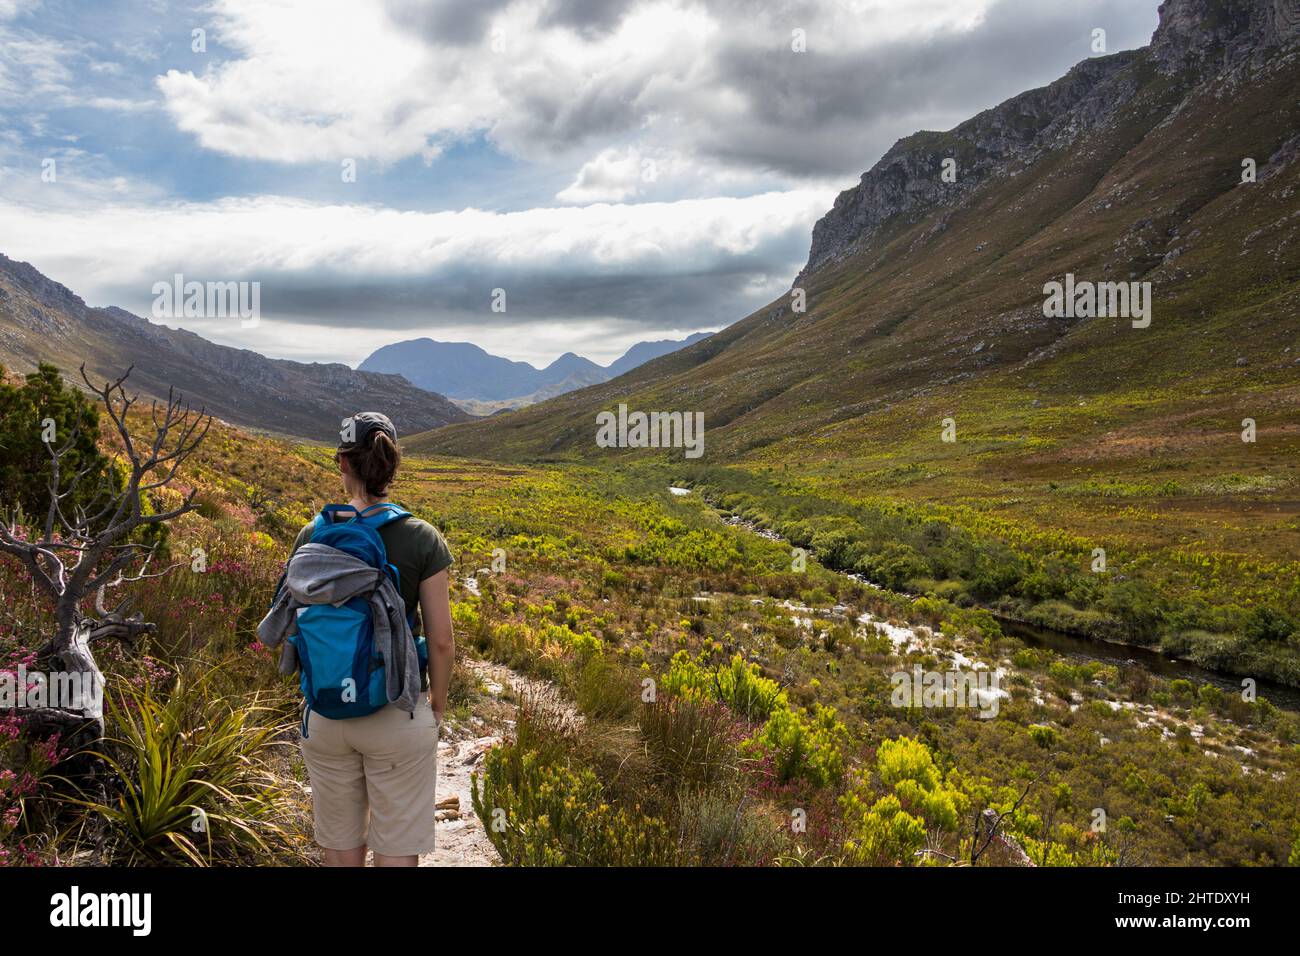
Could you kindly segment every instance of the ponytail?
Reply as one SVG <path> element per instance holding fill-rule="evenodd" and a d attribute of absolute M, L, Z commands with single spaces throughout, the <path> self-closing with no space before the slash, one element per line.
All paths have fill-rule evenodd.
<path fill-rule="evenodd" d="M 394 441 L 381 430 L 377 429 L 370 434 L 367 446 L 342 453 L 348 460 L 352 474 L 364 484 L 367 494 L 377 498 L 385 496 L 395 477 L 401 458 L 400 450 Z"/>

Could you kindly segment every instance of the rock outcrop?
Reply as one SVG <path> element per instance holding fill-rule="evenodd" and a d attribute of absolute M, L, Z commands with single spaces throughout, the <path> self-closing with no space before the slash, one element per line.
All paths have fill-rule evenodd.
<path fill-rule="evenodd" d="M 1148 63 L 1165 73 L 1179 74 L 1189 93 L 1224 70 L 1258 66 L 1300 41 L 1300 0 L 1168 0 L 1160 7 L 1160 23 L 1148 48 L 1081 61 L 1062 79 L 1046 87 L 1024 93 L 982 113 L 946 133 L 920 132 L 899 141 L 862 177 L 858 185 L 840 194 L 831 210 L 814 227 L 809 258 L 794 285 L 817 270 L 863 252 L 890 232 L 889 226 L 911 224 L 941 208 L 959 209 L 970 195 L 993 178 L 1013 174 L 1047 153 L 1110 121 L 1139 88 L 1138 71 Z M 945 181 L 941 174 L 945 158 L 956 160 L 956 182 Z"/>
<path fill-rule="evenodd" d="M 1152 39 L 1151 54 L 1166 72 L 1191 68 L 1208 73 L 1250 61 L 1257 62 L 1300 40 L 1300 0 L 1165 0 L 1160 9 L 1160 24 Z"/>

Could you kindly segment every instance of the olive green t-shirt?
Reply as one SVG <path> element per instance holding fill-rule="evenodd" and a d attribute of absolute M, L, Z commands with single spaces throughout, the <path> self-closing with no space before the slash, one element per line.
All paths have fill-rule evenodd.
<path fill-rule="evenodd" d="M 441 533 L 426 521 L 412 516 L 403 520 L 392 522 L 379 528 L 378 532 L 385 545 L 388 561 L 398 569 L 400 590 L 408 617 L 415 617 L 414 633 L 418 635 L 422 632 L 418 614 L 419 586 L 422 581 L 449 567 L 453 562 L 453 557 Z M 313 524 L 309 523 L 297 536 L 290 557 L 297 548 L 308 541 Z"/>

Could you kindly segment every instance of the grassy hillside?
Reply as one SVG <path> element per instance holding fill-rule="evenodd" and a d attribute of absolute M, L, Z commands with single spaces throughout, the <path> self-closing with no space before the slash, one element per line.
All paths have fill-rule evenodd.
<path fill-rule="evenodd" d="M 1300 833 L 1297 715 L 1204 685 L 1153 678 L 1137 668 L 1081 664 L 1006 638 L 991 617 L 943 601 L 876 590 L 812 562 L 795 571 L 789 547 L 723 522 L 699 497 L 667 494 L 669 470 L 509 465 L 412 455 L 393 496 L 443 529 L 457 557 L 453 602 L 460 654 L 487 657 L 551 681 L 577 711 L 583 726 L 537 699 L 521 701 L 516 738 L 488 754 L 478 778 L 478 816 L 504 809 L 507 828 L 490 835 L 509 863 L 910 864 L 962 861 L 1071 865 L 1134 863 L 1283 863 Z M 196 574 L 187 563 L 131 593 L 157 631 L 136 648 L 106 647 L 99 652 L 113 692 L 106 753 L 116 761 L 122 794 L 151 794 L 153 753 L 171 753 L 175 775 L 216 784 L 179 783 L 173 797 L 112 804 L 103 858 L 118 862 L 309 862 L 314 859 L 294 733 L 296 689 L 252 640 L 289 542 L 313 510 L 336 495 L 327 448 L 278 442 L 218 425 L 180 482 L 199 486 L 202 508 L 173 525 L 167 545 L 178 560 L 204 548 L 208 570 Z M 1 744 L 0 850 L 10 862 L 83 862 L 96 858 L 85 825 L 102 813 L 71 804 L 58 779 L 58 754 L 24 750 Z M 890 676 L 913 668 L 997 668 L 1006 694 L 994 717 L 969 708 L 897 705 Z M 0 637 L 6 667 L 24 660 L 49 623 L 19 567 L 0 560 L 0 594 L 8 611 Z M 453 683 L 454 726 L 474 720 L 483 691 L 461 673 Z M 989 810 L 1006 815 L 1000 830 L 1013 842 L 971 843 L 974 818 Z M 208 814 L 212 843 L 188 841 L 194 805 Z"/>

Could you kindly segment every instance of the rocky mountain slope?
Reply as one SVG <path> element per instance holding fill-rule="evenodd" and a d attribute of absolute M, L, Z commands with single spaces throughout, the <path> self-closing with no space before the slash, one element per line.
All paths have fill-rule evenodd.
<path fill-rule="evenodd" d="M 1063 149 L 1116 118 L 1118 106 L 1133 101 L 1147 66 L 1175 79 L 1186 70 L 1206 80 L 1221 71 L 1240 77 L 1243 69 L 1262 66 L 1283 45 L 1294 41 L 1300 30 L 1300 4 L 1292 0 L 1170 0 L 1161 9 L 1161 23 L 1149 48 L 1081 62 L 1060 80 L 1047 87 L 1022 94 L 967 121 L 946 134 L 920 133 L 899 142 L 863 177 L 859 185 L 841 194 L 830 212 L 815 226 L 808 263 L 799 278 L 869 248 L 888 221 L 900 216 L 914 221 L 937 209 L 958 209 L 990 179 L 1017 174 L 1054 150 Z M 936 157 L 957 158 L 959 174 L 956 184 L 942 182 L 935 164 Z"/>
<path fill-rule="evenodd" d="M 1246 411 L 1294 407 L 1300 307 L 1300 165 L 1300 5 L 1294 0 L 1167 0 L 1149 47 L 1087 60 L 1047 87 L 1022 94 L 945 133 L 922 132 L 901 141 L 839 199 L 814 230 L 808 263 L 794 282 L 808 302 L 804 312 L 790 293 L 703 342 L 646 364 L 620 378 L 488 421 L 443 429 L 436 441 L 445 450 L 500 457 L 604 454 L 594 443 L 594 413 L 622 402 L 647 410 L 703 411 L 711 459 L 837 456 L 863 442 L 902 442 L 950 415 L 973 425 L 1022 402 L 1034 420 L 1094 398 L 1124 410 L 1104 426 L 1166 435 L 1173 421 L 1215 414 L 1229 424 L 1245 394 Z M 1069 274 L 1092 282 L 1151 282 L 1154 321 L 1139 330 L 1125 317 L 1047 318 L 1043 286 Z M 1146 400 L 1170 387 L 1193 401 L 1174 416 L 1167 401 Z M 956 182 L 944 180 L 945 160 L 955 160 Z"/>
<path fill-rule="evenodd" d="M 270 359 L 251 351 L 216 345 L 188 331 L 157 325 L 118 308 L 90 308 L 78 296 L 29 265 L 0 255 L 0 365 L 17 372 L 28 372 L 43 360 L 58 365 L 67 377 L 79 380 L 77 369 L 83 361 L 94 378 L 116 375 L 133 365 L 131 384 L 145 395 L 164 396 L 173 385 L 190 401 L 227 421 L 263 431 L 322 440 L 335 438 L 340 419 L 366 407 L 386 410 L 402 435 L 469 419 L 469 415 L 439 395 L 418 388 L 399 376 L 355 371 L 342 364 L 312 364 Z"/>

